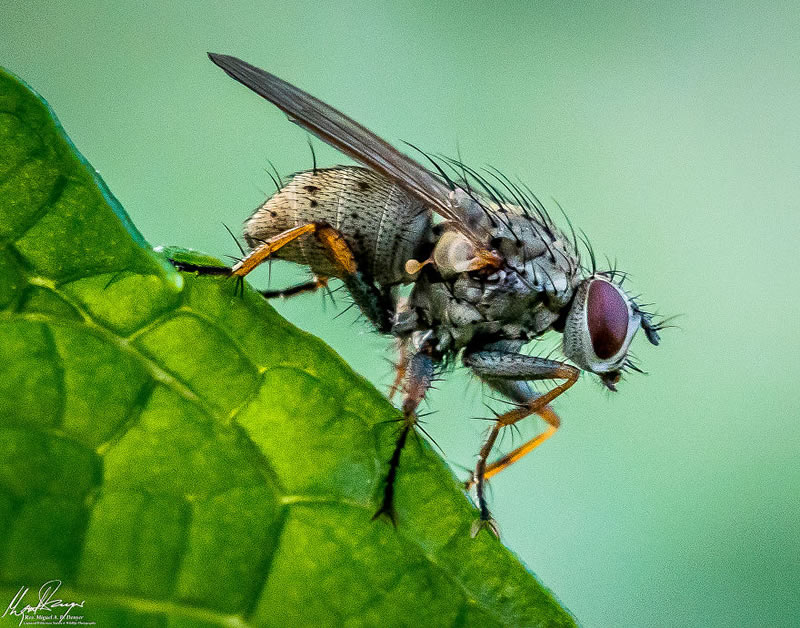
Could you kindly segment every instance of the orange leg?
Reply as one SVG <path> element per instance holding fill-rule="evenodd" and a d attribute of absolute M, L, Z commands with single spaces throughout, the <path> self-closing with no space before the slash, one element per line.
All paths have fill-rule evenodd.
<path fill-rule="evenodd" d="M 573 366 L 541 358 L 516 353 L 493 350 L 486 350 L 467 355 L 463 360 L 478 376 L 488 380 L 525 381 L 551 379 L 559 379 L 564 381 L 542 395 L 533 396 L 509 411 L 497 417 L 480 452 L 473 477 L 468 486 L 475 484 L 480 512 L 480 518 L 472 528 L 473 537 L 485 526 L 497 533 L 496 527 L 490 516 L 484 493 L 487 474 L 495 474 L 523 456 L 552 435 L 559 425 L 558 417 L 546 406 L 573 385 L 577 381 L 580 371 Z M 549 428 L 541 435 L 502 458 L 487 469 L 487 460 L 501 430 L 535 413 L 538 414 L 549 423 Z"/>
<path fill-rule="evenodd" d="M 532 451 L 553 435 L 560 426 L 560 419 L 553 410 L 547 406 L 535 413 L 548 423 L 548 428 L 543 432 L 517 448 L 487 466 L 484 473 L 484 479 L 487 480 L 514 463 Z M 473 486 L 475 482 L 474 478 L 470 478 L 465 484 L 465 488 L 469 489 Z"/>
<path fill-rule="evenodd" d="M 349 247 L 337 230 L 323 223 L 310 223 L 289 229 L 266 240 L 242 260 L 233 266 L 230 272 L 232 276 L 244 277 L 281 248 L 305 234 L 314 233 L 318 240 L 328 249 L 331 259 L 347 273 L 352 274 L 356 272 L 356 264 L 355 259 Z"/>
<path fill-rule="evenodd" d="M 371 278 L 359 270 L 355 257 L 350 247 L 340 232 L 325 223 L 315 222 L 291 228 L 264 241 L 246 257 L 230 269 L 229 274 L 240 279 L 246 275 L 280 249 L 303 235 L 312 233 L 324 248 L 331 262 L 341 270 L 340 278 L 365 317 L 380 331 L 387 333 L 391 331 L 395 306 L 389 290 L 376 284 Z M 314 289 L 314 283 L 296 287 L 298 291 Z M 264 296 L 272 296 L 268 291 Z"/>

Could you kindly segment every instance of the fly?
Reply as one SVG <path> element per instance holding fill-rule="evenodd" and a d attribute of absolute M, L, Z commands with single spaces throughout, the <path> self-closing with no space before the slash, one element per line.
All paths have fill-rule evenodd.
<path fill-rule="evenodd" d="M 455 160 L 420 153 L 434 170 L 408 157 L 352 119 L 296 87 L 235 57 L 210 53 L 210 59 L 232 77 L 284 111 L 291 120 L 366 167 L 343 166 L 299 172 L 246 221 L 243 235 L 251 251 L 230 269 L 173 262 L 180 270 L 230 275 L 241 279 L 266 260 L 276 257 L 307 266 L 314 275 L 312 281 L 285 290 L 264 292 L 266 297 L 287 296 L 324 287 L 330 278 L 340 278 L 365 317 L 378 331 L 394 336 L 400 353 L 391 394 L 402 391 L 402 423 L 375 518 L 384 515 L 394 522 L 394 484 L 405 442 L 418 421 L 416 412 L 440 366 L 460 359 L 482 382 L 512 402 L 512 408 L 494 419 L 467 488 L 475 488 L 480 516 L 471 530 L 474 537 L 484 526 L 497 533 L 485 496 L 485 481 L 527 454 L 555 433 L 561 422 L 549 404 L 576 382 L 582 370 L 595 374 L 612 391 L 625 369 L 638 370 L 628 357 L 628 348 L 638 329 L 656 346 L 663 323 L 655 322 L 622 287 L 615 271 L 604 272 L 582 266 L 574 230 L 571 239 L 559 230 L 534 194 L 498 171 L 479 172 Z M 488 461 L 500 431 L 536 414 L 548 424 L 545 431 L 492 463 Z M 520 353 L 522 346 L 551 330 L 563 333 L 563 354 L 572 363 Z M 549 380 L 557 383 L 544 393 L 534 392 L 529 382 Z M 412 286 L 408 297 L 400 296 L 401 286 Z"/>

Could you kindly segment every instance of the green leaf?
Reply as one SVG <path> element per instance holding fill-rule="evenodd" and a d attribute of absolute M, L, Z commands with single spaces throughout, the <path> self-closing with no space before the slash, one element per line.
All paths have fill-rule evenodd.
<path fill-rule="evenodd" d="M 29 604 L 45 580 L 63 580 L 59 599 L 87 602 L 76 611 L 99 626 L 392 625 L 573 625 L 573 620 L 507 549 L 486 532 L 471 540 L 468 529 L 477 515 L 448 469 L 426 444 L 411 443 L 403 454 L 396 497 L 398 525 L 371 521 L 395 438 L 391 422 L 398 412 L 323 343 L 288 324 L 252 289 L 235 297 L 233 284 L 223 278 L 182 275 L 148 245 L 91 167 L 72 145 L 44 101 L 18 80 L 0 71 L 0 609 L 23 587 L 30 587 Z"/>

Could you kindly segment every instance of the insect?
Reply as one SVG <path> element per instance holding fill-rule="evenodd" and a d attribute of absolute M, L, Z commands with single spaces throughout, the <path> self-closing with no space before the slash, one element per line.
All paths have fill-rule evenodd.
<path fill-rule="evenodd" d="M 534 194 L 496 170 L 479 172 L 455 160 L 420 153 L 431 166 L 431 171 L 337 110 L 275 76 L 232 56 L 210 54 L 210 59 L 232 77 L 284 111 L 291 120 L 366 167 L 342 166 L 298 172 L 245 222 L 244 237 L 251 251 L 230 269 L 173 262 L 180 270 L 230 275 L 241 279 L 270 257 L 307 265 L 314 275 L 313 281 L 281 291 L 264 291 L 265 297 L 286 296 L 325 287 L 329 278 L 340 278 L 367 320 L 379 331 L 395 337 L 400 355 L 392 392 L 402 391 L 402 423 L 390 461 L 376 518 L 384 514 L 394 522 L 394 483 L 407 437 L 418 421 L 416 410 L 432 383 L 438 368 L 459 360 L 486 385 L 510 401 L 512 408 L 495 417 L 466 488 L 475 488 L 480 516 L 471 529 L 474 537 L 483 527 L 498 533 L 485 499 L 486 480 L 533 450 L 557 430 L 560 420 L 549 404 L 576 382 L 582 370 L 595 374 L 612 391 L 626 369 L 639 370 L 628 357 L 629 346 L 639 327 L 654 346 L 663 326 L 626 293 L 616 271 L 598 272 L 592 252 L 592 269 L 583 268 L 574 229 L 571 239 L 559 230 Z M 546 431 L 490 464 L 489 459 L 500 431 L 534 414 L 547 423 Z M 563 352 L 568 362 L 521 353 L 522 346 L 552 330 L 563 334 Z M 545 392 L 533 391 L 530 381 L 556 382 Z"/>

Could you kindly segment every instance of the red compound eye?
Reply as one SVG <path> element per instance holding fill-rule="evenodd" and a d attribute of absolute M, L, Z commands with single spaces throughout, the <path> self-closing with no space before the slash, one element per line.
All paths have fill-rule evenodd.
<path fill-rule="evenodd" d="M 629 315 L 627 303 L 616 288 L 611 284 L 602 280 L 595 280 L 590 283 L 587 299 L 587 315 L 589 332 L 594 352 L 599 359 L 606 360 L 617 354 L 623 346 L 627 335 L 629 320 Z"/>

